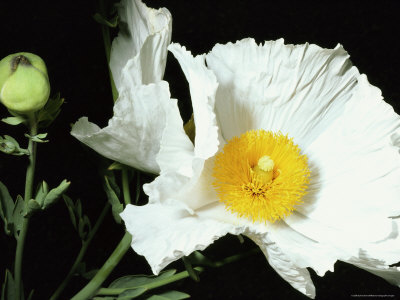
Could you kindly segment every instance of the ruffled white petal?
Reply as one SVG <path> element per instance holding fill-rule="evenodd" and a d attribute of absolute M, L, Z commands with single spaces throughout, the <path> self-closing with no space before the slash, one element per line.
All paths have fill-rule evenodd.
<path fill-rule="evenodd" d="M 187 210 L 183 209 L 178 206 L 157 204 L 148 204 L 144 206 L 138 206 L 128 205 L 120 216 L 124 221 L 127 229 L 132 235 L 132 248 L 139 254 L 145 256 L 154 274 L 158 274 L 162 269 L 170 263 L 197 250 L 203 250 L 221 236 L 225 235 L 229 232 L 239 234 L 234 225 L 218 221 L 211 218 L 204 217 L 200 214 L 189 214 Z"/>
<path fill-rule="evenodd" d="M 309 273 L 307 269 L 303 267 L 298 267 L 277 244 L 271 241 L 268 234 L 260 235 L 256 235 L 250 234 L 249 237 L 260 247 L 267 259 L 272 268 L 284 279 L 294 288 L 310 298 L 315 298 L 315 288 L 312 281 Z"/>
<path fill-rule="evenodd" d="M 283 39 L 265 42 L 264 45 L 257 45 L 253 39 L 245 39 L 234 44 L 216 45 L 206 58 L 208 66 L 215 72 L 219 85 L 216 101 L 216 111 L 223 135 L 226 141 L 251 129 L 262 129 L 282 132 L 289 134 L 302 149 L 316 138 L 344 110 L 344 104 L 352 97 L 352 88 L 356 82 L 358 71 L 352 67 L 347 54 L 339 44 L 335 49 L 323 49 L 315 45 L 284 45 Z"/>
<path fill-rule="evenodd" d="M 71 134 L 83 143 L 87 145 L 102 155 L 108 158 L 150 173 L 159 173 L 159 167 L 155 160 L 158 152 L 161 138 L 166 122 L 166 118 L 180 118 L 177 108 L 176 101 L 170 99 L 169 88 L 166 82 L 162 81 L 156 84 L 138 86 L 126 91 L 120 97 L 114 107 L 114 116 L 109 122 L 108 126 L 102 129 L 96 125 L 88 122 L 87 118 L 81 118 L 72 128 Z M 172 117 L 169 115 L 178 113 Z"/>
<path fill-rule="evenodd" d="M 182 123 L 174 122 L 168 122 L 161 141 L 160 151 L 157 157 L 161 170 L 161 175 L 150 184 L 144 186 L 144 191 L 149 197 L 151 203 L 178 201 L 186 204 L 189 211 L 218 200 L 211 185 L 210 174 L 213 164 L 212 156 L 217 152 L 220 142 L 214 109 L 215 94 L 218 86 L 214 74 L 205 67 L 204 56 L 194 57 L 183 47 L 177 44 L 172 44 L 169 49 L 179 61 L 189 83 L 192 100 L 196 130 L 195 145 L 193 146 L 184 133 Z M 202 184 L 207 181 L 207 185 Z"/>
<path fill-rule="evenodd" d="M 218 134 L 218 128 L 216 118 L 214 111 L 215 100 L 215 96 L 218 84 L 214 74 L 205 67 L 205 56 L 201 55 L 194 57 L 183 47 L 178 44 L 171 44 L 168 48 L 174 55 L 178 61 L 184 73 L 189 84 L 190 91 L 193 109 L 194 120 L 196 129 L 195 142 L 195 156 L 201 158 L 206 159 L 212 156 L 217 152 L 219 143 Z"/>
<path fill-rule="evenodd" d="M 113 76 L 114 81 L 119 92 L 121 89 L 126 88 L 125 84 L 146 84 L 160 81 L 163 77 L 166 61 L 167 51 L 167 47 L 170 42 L 171 34 L 172 19 L 168 10 L 164 8 L 157 9 L 149 8 L 139 0 L 123 0 L 118 6 L 118 12 L 122 26 L 118 37 L 114 39 L 112 46 L 110 58 L 110 66 Z"/>
<path fill-rule="evenodd" d="M 123 25 L 118 37 L 113 41 L 111 52 L 110 65 L 115 83 L 119 93 L 119 97 L 114 107 L 114 114 L 107 127 L 101 129 L 96 125 L 89 122 L 87 118 L 83 118 L 74 125 L 71 134 L 84 143 L 105 157 L 118 161 L 146 172 L 159 173 L 160 169 L 155 159 L 160 147 L 160 142 L 166 123 L 167 119 L 181 120 L 175 101 L 171 101 L 167 82 L 161 82 L 164 73 L 168 46 L 171 36 L 171 16 L 168 10 L 164 8 L 157 10 L 148 7 L 139 0 L 123 0 L 117 9 Z"/>
<path fill-rule="evenodd" d="M 393 221 L 388 217 L 400 215 L 400 187 L 398 183 L 400 176 L 400 160 L 399 149 L 391 137 L 399 133 L 399 116 L 393 112 L 391 107 L 381 100 L 380 91 L 368 83 L 365 76 L 360 76 L 352 99 L 346 104 L 344 113 L 310 145 L 305 150 L 311 162 L 312 168 L 312 175 L 309 195 L 304 198 L 305 204 L 298 207 L 298 211 L 306 217 L 306 221 L 300 221 L 295 218 L 288 218 L 287 221 L 290 226 L 308 236 L 313 235 L 316 240 L 329 239 L 350 249 L 353 247 L 352 255 L 365 243 L 377 242 L 393 235 Z M 400 239 L 395 249 L 400 253 Z M 390 259 L 383 256 L 379 259 L 395 262 Z M 323 232 L 323 228 L 331 230 L 329 234 Z M 333 234 L 334 230 L 341 234 Z M 320 224 L 316 229 L 313 225 Z M 399 254 L 396 261 L 400 260 Z"/>

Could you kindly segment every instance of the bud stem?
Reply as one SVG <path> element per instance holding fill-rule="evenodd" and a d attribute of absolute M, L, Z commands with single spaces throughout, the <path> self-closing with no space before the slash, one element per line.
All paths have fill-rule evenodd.
<path fill-rule="evenodd" d="M 84 300 L 89 299 L 95 294 L 112 271 L 115 268 L 129 248 L 130 248 L 132 237 L 127 231 L 116 248 L 111 255 L 97 273 L 83 289 L 70 300 Z"/>
<path fill-rule="evenodd" d="M 21 230 L 18 235 L 14 269 L 15 283 L 16 292 L 15 294 L 17 300 L 22 299 L 21 295 L 23 294 L 22 278 L 21 274 L 23 253 L 26 236 L 29 224 L 29 217 L 25 217 L 22 226 Z M 29 162 L 26 173 L 26 177 L 24 198 L 25 206 L 28 202 L 32 197 L 32 193 L 36 160 L 36 143 L 31 139 L 29 139 L 28 149 L 29 153 Z M 33 136 L 37 135 L 37 123 L 35 118 L 32 115 L 29 119 L 30 129 L 30 135 Z"/>

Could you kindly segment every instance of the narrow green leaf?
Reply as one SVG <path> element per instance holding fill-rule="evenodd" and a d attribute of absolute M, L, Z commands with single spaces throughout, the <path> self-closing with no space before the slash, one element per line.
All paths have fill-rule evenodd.
<path fill-rule="evenodd" d="M 190 295 L 182 292 L 171 290 L 173 291 L 168 291 L 160 294 L 154 295 L 146 299 L 147 300 L 178 300 L 190 298 Z"/>
<path fill-rule="evenodd" d="M 59 93 L 58 93 L 55 98 L 50 98 L 46 104 L 38 113 L 38 117 L 39 127 L 41 128 L 45 128 L 49 126 L 56 118 L 59 114 L 61 110 L 61 105 L 63 104 L 64 100 L 65 99 L 61 98 Z"/>
<path fill-rule="evenodd" d="M 136 289 L 130 289 L 125 291 L 121 293 L 117 299 L 118 300 L 128 300 L 133 299 L 145 293 L 148 290 L 145 288 L 138 288 Z"/>
<path fill-rule="evenodd" d="M 89 218 L 85 215 L 81 218 L 79 219 L 78 232 L 78 233 L 82 241 L 85 241 L 91 229 L 91 226 Z"/>
<path fill-rule="evenodd" d="M 40 133 L 42 134 L 37 134 L 36 137 L 40 139 L 43 139 L 47 137 L 48 133 Z"/>
<path fill-rule="evenodd" d="M 7 188 L 1 181 L 0 184 L 0 216 L 2 219 L 4 223 L 4 228 L 5 232 L 7 235 L 11 235 L 12 227 L 12 214 L 14 207 L 14 202 L 11 197 Z"/>
<path fill-rule="evenodd" d="M 135 174 L 136 172 L 136 185 L 135 202 L 133 202 L 137 205 L 138 204 L 141 192 L 140 176 L 140 172 L 136 171 Z"/>
<path fill-rule="evenodd" d="M 14 144 L 18 147 L 19 147 L 19 142 L 18 144 L 17 140 L 12 137 L 8 135 L 4 135 L 4 139 L 8 141 L 13 143 Z"/>
<path fill-rule="evenodd" d="M 131 289 L 136 288 L 142 286 L 146 284 L 153 283 L 163 280 L 172 276 L 176 273 L 176 270 L 172 269 L 161 273 L 157 276 L 151 275 L 150 276 L 144 275 L 130 275 L 121 277 L 117 279 L 110 284 L 109 288 L 129 288 Z"/>
<path fill-rule="evenodd" d="M 43 205 L 45 197 L 47 196 L 48 192 L 48 185 L 44 180 L 43 182 L 39 184 L 37 190 L 35 198 L 36 202 L 41 206 Z"/>
<path fill-rule="evenodd" d="M 122 170 L 124 167 L 124 165 L 118 162 L 113 162 L 108 168 L 109 171 L 116 170 Z"/>
<path fill-rule="evenodd" d="M 81 201 L 79 198 L 75 204 L 75 210 L 77 218 L 81 218 L 82 216 L 82 206 Z"/>
<path fill-rule="evenodd" d="M 3 300 L 15 299 L 15 283 L 13 277 L 11 273 L 8 269 L 6 269 L 4 282 L 2 286 L 2 292 L 1 296 Z"/>
<path fill-rule="evenodd" d="M 18 125 L 22 123 L 25 123 L 26 121 L 26 119 L 22 117 L 14 116 L 16 117 L 9 117 L 1 119 L 1 121 L 9 125 Z"/>
<path fill-rule="evenodd" d="M 29 217 L 35 212 L 38 210 L 41 210 L 41 206 L 40 205 L 36 200 L 32 199 L 28 201 L 28 203 L 25 214 L 24 215 L 25 217 Z"/>
<path fill-rule="evenodd" d="M 188 257 L 192 265 L 205 266 L 211 267 L 215 267 L 215 263 L 198 251 L 195 251 Z"/>
<path fill-rule="evenodd" d="M 74 204 L 71 198 L 64 194 L 62 196 L 67 207 L 70 217 L 72 223 L 75 229 L 77 230 L 77 222 L 75 213 Z"/>
<path fill-rule="evenodd" d="M 190 261 L 187 257 L 182 257 L 182 259 L 184 263 L 186 269 L 189 274 L 189 275 L 194 281 L 199 282 L 200 280 L 198 273 L 194 270 Z"/>
<path fill-rule="evenodd" d="M 110 179 L 106 176 L 104 176 L 105 181 L 104 186 L 105 191 L 107 195 L 107 197 L 111 205 L 112 209 L 112 213 L 115 220 L 119 225 L 121 223 L 121 219 L 120 214 L 123 210 L 123 206 L 120 201 L 115 190 L 115 189 L 112 188 Z"/>
<path fill-rule="evenodd" d="M 27 299 L 28 300 L 32 300 L 34 292 L 34 290 L 31 290 L 31 291 Z"/>
<path fill-rule="evenodd" d="M 47 133 L 45 134 L 40 134 L 33 136 L 32 136 L 28 134 L 24 134 L 24 136 L 35 142 L 40 143 L 46 143 L 50 140 L 44 140 L 39 137 L 39 136 L 43 135 L 47 135 Z"/>
<path fill-rule="evenodd" d="M 14 231 L 14 236 L 17 238 L 18 235 L 20 230 L 22 229 L 25 212 L 25 207 L 24 200 L 19 194 L 16 199 L 13 211 L 13 215 Z"/>
<path fill-rule="evenodd" d="M 58 187 L 55 188 L 51 190 L 50 191 L 46 196 L 43 202 L 42 209 L 45 209 L 52 204 L 67 190 L 71 183 L 66 180 L 63 180 Z"/>

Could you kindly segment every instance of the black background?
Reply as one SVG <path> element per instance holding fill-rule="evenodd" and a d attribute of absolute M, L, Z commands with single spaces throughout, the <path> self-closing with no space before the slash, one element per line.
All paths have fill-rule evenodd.
<path fill-rule="evenodd" d="M 85 213 L 94 221 L 106 201 L 97 172 L 96 158 L 69 134 L 71 124 L 82 116 L 89 116 L 90 120 L 104 127 L 112 114 L 112 100 L 100 27 L 91 17 L 96 11 L 96 1 L 2 1 L 0 5 L 0 58 L 15 52 L 26 51 L 40 55 L 47 64 L 53 94 L 59 92 L 67 100 L 58 119 L 48 130 L 50 143 L 39 145 L 36 181 L 44 179 L 53 187 L 65 178 L 73 181 L 68 193 L 73 198 L 81 198 Z M 167 7 L 173 15 L 173 41 L 184 45 L 195 54 L 209 52 L 215 43 L 223 43 L 253 36 L 259 42 L 283 37 L 287 43 L 315 43 L 323 47 L 332 48 L 341 43 L 351 56 L 352 61 L 368 78 L 371 83 L 381 89 L 384 97 L 399 113 L 400 81 L 400 65 L 398 40 L 400 35 L 399 16 L 400 5 L 394 1 L 348 1 L 344 2 L 326 1 L 238 1 L 157 1 L 146 1 L 150 7 Z M 47 299 L 64 277 L 80 248 L 80 241 L 71 224 L 64 203 L 60 202 L 45 212 L 32 217 L 25 249 L 23 278 L 27 290 L 36 289 L 34 299 Z M 191 294 L 193 299 L 307 299 L 303 295 L 293 289 L 270 268 L 261 253 L 218 269 L 208 270 L 201 275 L 201 283 L 196 283 L 188 279 L 171 287 Z M 391 295 L 400 299 L 400 290 L 381 279 L 347 264 L 338 262 L 335 266 L 335 273 L 328 272 L 322 279 L 311 271 L 317 291 L 317 299 L 349 299 L 353 294 L 372 295 Z M 85 260 L 89 268 L 100 267 L 123 235 L 124 229 L 108 216 L 88 251 Z M 13 196 L 23 192 L 26 158 L 10 157 L 0 153 L 0 180 L 6 184 Z M 172 96 L 179 99 L 184 121 L 191 116 L 187 84 L 176 62 L 170 54 L 165 78 L 170 84 Z M 247 240 L 242 246 L 235 237 L 224 237 L 204 252 L 215 259 L 250 249 L 255 246 Z M 130 251 L 109 278 L 116 278 L 125 274 L 151 273 L 145 260 Z M 15 248 L 13 240 L 0 233 L 0 258 L 1 270 L 7 267 L 12 269 Z M 0 124 L 0 135 L 11 134 L 24 145 L 23 133 L 27 130 Z M 60 299 L 67 299 L 82 287 L 85 281 L 76 276 Z M 2 106 L 0 116 L 6 118 L 7 112 Z M 181 262 L 176 262 L 173 267 L 183 269 Z"/>

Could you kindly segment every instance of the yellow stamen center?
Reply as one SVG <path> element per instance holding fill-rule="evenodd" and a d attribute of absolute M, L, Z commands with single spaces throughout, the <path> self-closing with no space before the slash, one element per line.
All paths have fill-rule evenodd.
<path fill-rule="evenodd" d="M 300 154 L 300 149 L 291 139 L 281 133 L 274 133 L 262 130 L 253 130 L 245 133 L 239 137 L 235 137 L 226 144 L 221 152 L 217 154 L 213 171 L 214 180 L 213 184 L 219 196 L 221 202 L 225 204 L 227 209 L 235 213 L 240 217 L 250 218 L 253 222 L 274 222 L 290 215 L 298 204 L 302 203 L 301 199 L 306 193 L 310 172 L 307 165 L 307 157 Z"/>

